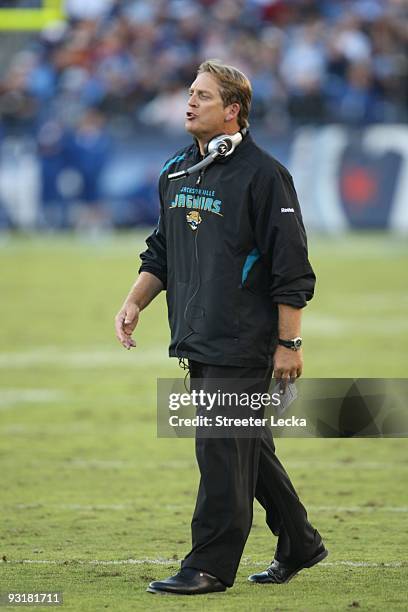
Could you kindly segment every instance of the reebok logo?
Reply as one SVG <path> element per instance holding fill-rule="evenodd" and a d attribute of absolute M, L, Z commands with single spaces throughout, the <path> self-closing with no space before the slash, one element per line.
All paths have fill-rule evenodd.
<path fill-rule="evenodd" d="M 286 208 L 282 207 L 281 209 L 281 213 L 294 213 L 294 208 L 288 207 L 290 208 Z"/>

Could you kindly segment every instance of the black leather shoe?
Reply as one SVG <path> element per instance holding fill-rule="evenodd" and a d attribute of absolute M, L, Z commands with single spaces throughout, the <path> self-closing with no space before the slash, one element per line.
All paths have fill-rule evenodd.
<path fill-rule="evenodd" d="M 193 568 L 186 567 L 181 569 L 179 573 L 162 581 L 152 581 L 146 591 L 156 594 L 165 594 L 194 595 L 225 591 L 227 587 L 217 578 L 203 571 Z"/>
<path fill-rule="evenodd" d="M 290 566 L 282 563 L 274 559 L 271 565 L 263 572 L 249 576 L 248 579 L 251 582 L 261 584 L 281 584 L 289 582 L 297 573 L 303 569 L 312 567 L 327 557 L 328 553 L 327 549 L 322 545 L 311 559 L 308 560 L 295 566 Z"/>

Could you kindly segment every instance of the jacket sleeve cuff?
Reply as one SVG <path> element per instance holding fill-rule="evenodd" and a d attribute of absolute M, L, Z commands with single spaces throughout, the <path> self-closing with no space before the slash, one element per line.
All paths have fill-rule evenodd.
<path fill-rule="evenodd" d="M 275 277 L 272 281 L 270 288 L 270 293 L 273 303 L 280 304 L 286 304 L 295 308 L 304 308 L 307 302 L 313 298 L 316 277 L 311 269 L 308 265 L 306 268 L 294 269 L 287 271 L 285 277 Z"/>
<path fill-rule="evenodd" d="M 312 299 L 309 297 L 307 297 L 303 294 L 298 294 L 296 295 L 280 295 L 282 296 L 277 295 L 272 297 L 273 303 L 278 304 L 283 304 L 291 306 L 299 309 L 304 308 L 307 304 L 307 300 Z"/>
<path fill-rule="evenodd" d="M 152 274 L 158 278 L 162 283 L 165 290 L 167 287 L 167 276 L 165 272 L 150 264 L 146 263 L 147 264 L 142 264 L 139 269 L 139 274 L 142 272 L 148 272 Z"/>

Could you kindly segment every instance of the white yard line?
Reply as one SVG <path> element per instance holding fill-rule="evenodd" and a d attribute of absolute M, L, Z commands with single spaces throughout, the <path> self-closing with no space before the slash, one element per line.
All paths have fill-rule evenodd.
<path fill-rule="evenodd" d="M 379 319 L 384 317 L 384 312 L 378 312 L 378 314 L 363 317 L 363 309 L 361 309 L 361 316 L 357 318 L 350 313 L 340 317 L 310 313 L 305 314 L 304 326 L 310 336 L 324 337 L 341 336 L 351 330 L 359 333 L 368 332 L 374 328 L 373 336 L 386 336 L 387 333 L 408 330 L 408 322 L 405 316 L 394 316 L 390 322 L 390 328 L 387 326 L 378 325 Z"/>
<path fill-rule="evenodd" d="M 79 511 L 89 511 L 112 510 L 116 511 L 131 510 L 138 513 L 139 509 L 133 502 L 128 502 L 117 504 L 86 504 L 68 503 L 70 504 L 59 503 L 53 504 L 36 502 L 26 504 L 22 503 L 8 506 L 14 509 L 21 510 L 46 509 L 61 509 Z M 408 506 L 370 506 L 372 505 L 350 506 L 320 505 L 309 505 L 308 510 L 315 512 L 352 513 L 375 513 L 379 512 L 392 513 L 408 513 Z M 162 506 L 167 510 L 179 510 L 190 507 L 192 504 L 173 504 Z"/>
<path fill-rule="evenodd" d="M 0 389 L 0 410 L 6 410 L 22 403 L 46 403 L 60 401 L 65 397 L 64 393 L 58 390 L 45 388 L 29 389 L 9 389 Z"/>
<path fill-rule="evenodd" d="M 24 503 L 12 505 L 13 509 L 22 510 L 47 509 L 61 509 L 83 511 L 89 511 L 110 510 L 119 511 L 133 508 L 134 510 L 138 510 L 131 503 L 121 504 L 47 504 L 43 504 L 39 502 L 35 503 L 22 504 Z"/>
<path fill-rule="evenodd" d="M 140 462 L 128 460 L 114 460 L 94 458 L 89 459 L 75 458 L 77 459 L 62 461 L 53 461 L 53 465 L 62 465 L 65 467 L 79 468 L 106 469 L 112 468 L 119 469 L 140 468 L 142 464 L 143 469 L 158 469 L 158 465 L 162 465 L 162 469 L 176 469 L 185 470 L 195 468 L 195 462 L 187 460 L 172 460 L 153 462 L 145 461 L 141 464 Z M 289 469 L 298 469 L 309 468 L 326 470 L 331 469 L 350 470 L 354 471 L 359 469 L 366 470 L 403 470 L 408 469 L 408 462 L 379 462 L 355 461 L 351 462 L 335 461 L 329 462 L 316 460 L 294 461 L 289 460 L 284 462 L 285 466 Z M 45 460 L 33 460 L 33 464 L 48 464 L 52 462 Z"/>
<path fill-rule="evenodd" d="M 49 366 L 79 368 L 120 367 L 128 366 L 132 367 L 156 365 L 163 362 L 169 362 L 165 345 L 155 348 L 144 348 L 140 350 L 127 351 L 119 346 L 110 350 L 95 348 L 87 350 L 80 350 L 64 349 L 56 347 L 44 347 L 37 350 L 0 352 L 0 368 L 13 369 L 26 368 L 30 366 Z"/>
<path fill-rule="evenodd" d="M 408 469 L 408 462 L 391 462 L 383 461 L 385 462 L 371 461 L 338 461 L 304 460 L 305 461 L 299 460 L 293 461 L 289 460 L 284 462 L 284 464 L 293 469 L 310 468 L 319 469 L 336 469 L 347 470 L 366 469 L 370 470 L 389 469 L 393 470 L 398 469 Z"/>
<path fill-rule="evenodd" d="M 10 560 L 5 563 L 18 564 L 33 564 L 56 565 L 85 565 L 96 566 L 100 565 L 104 566 L 111 565 L 162 565 L 166 566 L 179 565 L 180 561 L 176 559 L 156 559 L 145 558 L 141 559 L 109 560 L 52 560 L 32 559 Z M 331 562 L 321 562 L 318 566 L 335 567 L 347 566 L 358 568 L 397 568 L 407 565 L 401 561 L 394 561 L 381 563 L 361 561 L 356 561 L 340 560 Z M 250 559 L 243 559 L 240 566 L 265 566 L 268 562 L 251 561 Z"/>
<path fill-rule="evenodd" d="M 404 513 L 408 512 L 408 506 L 366 506 L 307 506 L 311 511 L 332 512 L 349 512 L 353 513 L 360 512 L 389 512 Z"/>

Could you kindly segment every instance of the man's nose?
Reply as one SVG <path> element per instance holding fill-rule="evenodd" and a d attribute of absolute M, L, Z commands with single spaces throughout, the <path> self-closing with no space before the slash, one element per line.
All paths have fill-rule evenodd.
<path fill-rule="evenodd" d="M 197 97 L 196 99 L 195 94 L 193 94 L 189 97 L 188 101 L 188 105 L 193 107 L 197 107 L 198 103 L 197 102 Z"/>

